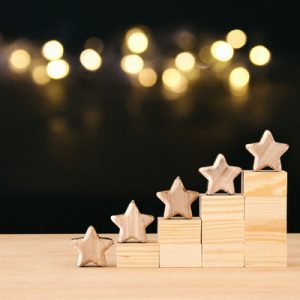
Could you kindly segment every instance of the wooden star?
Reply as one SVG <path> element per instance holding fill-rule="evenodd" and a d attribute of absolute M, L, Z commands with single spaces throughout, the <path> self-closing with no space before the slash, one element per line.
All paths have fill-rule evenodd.
<path fill-rule="evenodd" d="M 261 170 L 266 167 L 270 167 L 276 171 L 281 171 L 282 169 L 280 157 L 288 150 L 289 146 L 288 144 L 281 143 L 275 142 L 271 132 L 268 130 L 266 130 L 263 135 L 261 139 L 258 143 L 247 144 L 246 149 L 253 155 L 255 159 L 254 158 L 253 171 L 257 171 Z"/>
<path fill-rule="evenodd" d="M 77 266 L 80 267 L 84 266 L 91 262 L 95 263 L 99 266 L 106 266 L 105 251 L 109 249 L 113 244 L 113 240 L 108 238 L 103 238 L 99 237 L 96 231 L 93 226 L 89 226 L 88 230 L 83 238 L 76 238 L 71 240 L 71 244 L 77 249 L 79 253 L 78 257 Z"/>
<path fill-rule="evenodd" d="M 134 201 L 132 200 L 126 210 L 124 214 L 111 216 L 111 220 L 120 228 L 119 234 L 118 241 L 122 243 L 127 241 L 134 238 L 137 242 L 147 242 L 146 227 L 154 221 L 154 217 L 150 215 L 141 214 L 138 209 Z"/>
<path fill-rule="evenodd" d="M 235 177 L 241 173 L 241 168 L 233 166 L 229 166 L 225 158 L 222 154 L 219 154 L 214 162 L 213 166 L 203 167 L 198 170 L 204 177 L 208 179 L 208 183 L 207 194 L 213 194 L 221 190 L 230 194 L 234 194 L 235 192 L 234 185 L 234 181 Z"/>
<path fill-rule="evenodd" d="M 196 200 L 199 195 L 199 192 L 186 190 L 179 176 L 174 181 L 172 185 L 170 190 L 165 191 L 157 192 L 157 197 L 165 204 L 164 217 L 166 219 L 170 219 L 176 215 L 180 215 L 185 218 L 189 219 L 192 218 L 192 213 L 191 204 Z"/>

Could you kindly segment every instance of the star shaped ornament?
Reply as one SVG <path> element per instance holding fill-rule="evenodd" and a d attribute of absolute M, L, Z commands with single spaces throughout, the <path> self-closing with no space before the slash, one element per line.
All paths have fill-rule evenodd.
<path fill-rule="evenodd" d="M 204 167 L 200 168 L 199 171 L 208 181 L 208 187 L 206 193 L 210 195 L 215 193 L 221 190 L 230 194 L 235 194 L 234 184 L 234 180 L 241 172 L 241 168 L 233 166 L 229 166 L 225 158 L 222 154 L 219 154 L 216 159 L 212 166 Z"/>
<path fill-rule="evenodd" d="M 120 230 L 119 233 L 118 242 L 122 243 L 127 241 L 134 238 L 137 242 L 147 242 L 146 227 L 154 221 L 154 217 L 150 215 L 142 214 L 139 212 L 138 208 L 133 200 L 132 200 L 126 210 L 124 214 L 111 216 L 111 220 L 118 226 Z"/>
<path fill-rule="evenodd" d="M 165 219 L 169 219 L 177 215 L 181 215 L 183 217 L 188 219 L 192 218 L 192 213 L 191 204 L 199 197 L 199 192 L 186 190 L 179 176 L 174 181 L 172 186 L 170 190 L 165 191 L 157 192 L 157 197 L 165 204 L 164 217 Z"/>
<path fill-rule="evenodd" d="M 90 226 L 87 231 L 83 238 L 75 238 L 71 240 L 71 244 L 77 249 L 79 253 L 78 257 L 77 266 L 80 267 L 84 266 L 92 262 L 100 266 L 106 266 L 105 251 L 109 249 L 113 244 L 113 240 L 108 238 L 103 238 L 99 237 L 96 231 L 93 226 Z"/>
<path fill-rule="evenodd" d="M 246 148 L 254 157 L 253 171 L 258 171 L 264 169 L 265 167 L 269 167 L 277 171 L 281 171 L 282 169 L 280 157 L 288 150 L 289 146 L 288 144 L 281 143 L 275 142 L 271 132 L 268 130 L 266 130 L 263 135 L 261 139 L 258 143 L 246 144 Z"/>

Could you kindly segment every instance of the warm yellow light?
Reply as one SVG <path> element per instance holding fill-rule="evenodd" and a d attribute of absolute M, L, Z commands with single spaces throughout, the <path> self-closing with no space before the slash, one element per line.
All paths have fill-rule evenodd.
<path fill-rule="evenodd" d="M 102 59 L 101 57 L 95 50 L 91 49 L 87 49 L 83 51 L 82 52 L 80 56 L 80 61 L 81 63 L 84 67 L 85 68 L 90 71 L 94 71 L 100 68 L 100 67 L 102 63 Z"/>
<path fill-rule="evenodd" d="M 129 50 L 135 53 L 143 53 L 148 47 L 148 39 L 144 31 L 138 28 L 134 28 L 129 31 L 128 32 L 126 35 L 126 43 Z"/>
<path fill-rule="evenodd" d="M 42 53 L 45 58 L 49 60 L 56 60 L 60 59 L 63 55 L 64 51 L 63 45 L 58 41 L 54 40 L 51 40 L 44 44 L 43 48 L 42 49 Z"/>
<path fill-rule="evenodd" d="M 213 62 L 213 58 L 211 54 L 210 47 L 211 46 L 205 46 L 201 48 L 198 55 L 199 55 L 199 57 L 202 63 L 207 64 L 211 64 Z"/>
<path fill-rule="evenodd" d="M 271 54 L 269 50 L 265 47 L 261 45 L 260 45 L 253 47 L 250 52 L 249 57 L 252 63 L 258 66 L 262 66 L 267 64 L 270 60 L 271 58 Z"/>
<path fill-rule="evenodd" d="M 47 69 L 45 65 L 39 65 L 35 67 L 34 67 L 32 71 L 32 76 L 33 80 L 36 84 L 41 85 L 47 84 L 50 80 L 50 78 L 47 73 Z"/>
<path fill-rule="evenodd" d="M 157 76 L 156 72 L 152 69 L 150 68 L 146 68 L 141 71 L 138 76 L 138 79 L 141 85 L 145 87 L 149 87 L 154 86 L 157 80 Z"/>
<path fill-rule="evenodd" d="M 210 50 L 213 57 L 218 60 L 224 62 L 228 61 L 233 57 L 234 51 L 231 45 L 224 41 L 217 41 L 213 43 Z"/>
<path fill-rule="evenodd" d="M 121 61 L 121 66 L 124 71 L 130 74 L 137 74 L 143 69 L 144 63 L 143 59 L 140 56 L 132 54 L 130 55 L 124 56 Z"/>
<path fill-rule="evenodd" d="M 230 74 L 229 77 L 229 83 L 231 86 L 238 87 L 238 88 L 241 87 L 245 86 L 249 83 L 250 77 L 248 70 L 242 67 L 238 67 L 234 69 L 233 69 Z"/>
<path fill-rule="evenodd" d="M 246 44 L 247 38 L 246 34 L 241 30 L 240 29 L 236 29 L 231 31 L 227 34 L 226 40 L 233 48 L 238 49 L 242 47 Z"/>
<path fill-rule="evenodd" d="M 69 73 L 70 68 L 68 63 L 64 60 L 54 60 L 50 62 L 49 62 L 46 70 L 49 77 L 53 79 L 61 79 L 67 76 Z"/>
<path fill-rule="evenodd" d="M 185 72 L 190 71 L 194 68 L 195 64 L 195 59 L 194 55 L 189 52 L 183 52 L 179 54 L 178 54 L 175 59 L 175 64 L 178 69 Z"/>
<path fill-rule="evenodd" d="M 25 71 L 29 66 L 31 62 L 31 57 L 29 53 L 26 50 L 22 49 L 17 49 L 12 52 L 9 59 L 10 66 L 13 70 L 23 72 L 21 71 Z"/>
<path fill-rule="evenodd" d="M 169 68 L 163 72 L 162 79 L 163 82 L 165 86 L 174 92 L 179 93 L 180 93 L 184 92 L 187 88 L 187 81 L 185 77 L 183 77 L 181 73 L 177 70 L 173 68 Z"/>

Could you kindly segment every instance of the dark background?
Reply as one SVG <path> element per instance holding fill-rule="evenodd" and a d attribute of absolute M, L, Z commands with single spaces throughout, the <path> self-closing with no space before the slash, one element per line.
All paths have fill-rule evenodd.
<path fill-rule="evenodd" d="M 24 78 L 17 78 L 0 73 L 0 233 L 29 233 L 82 232 L 92 223 L 99 232 L 117 232 L 116 228 L 109 219 L 112 214 L 123 213 L 130 200 L 134 199 L 142 212 L 157 216 L 163 214 L 163 205 L 154 194 L 160 190 L 168 189 L 176 176 L 180 175 L 186 188 L 205 192 L 206 181 L 197 171 L 199 167 L 212 164 L 218 153 L 223 153 L 230 164 L 247 169 L 252 167 L 253 158 L 244 148 L 245 143 L 258 141 L 265 129 L 271 129 L 276 140 L 290 144 L 290 148 L 283 158 L 283 168 L 289 172 L 288 223 L 288 232 L 300 232 L 299 201 L 297 194 L 297 183 L 299 166 L 299 110 L 300 106 L 299 77 L 299 40 L 296 9 L 287 1 L 209 1 L 205 2 L 183 1 L 138 2 L 70 1 L 14 1 L 1 3 L 0 22 L 0 33 L 8 39 L 27 38 L 41 44 L 52 38 L 62 41 L 71 60 L 82 50 L 85 39 L 91 36 L 99 36 L 104 42 L 104 65 L 94 76 L 75 68 L 73 74 L 64 80 L 51 83 L 47 88 L 40 88 Z M 134 89 L 126 77 L 120 70 L 117 59 L 122 38 L 128 27 L 143 24 L 152 30 L 152 34 L 165 54 L 173 54 L 174 49 L 168 43 L 171 33 L 180 28 L 187 28 L 197 33 L 212 33 L 216 38 L 224 36 L 229 29 L 240 28 L 247 32 L 250 44 L 263 43 L 272 51 L 272 63 L 258 71 L 252 70 L 254 75 L 248 100 L 241 104 L 235 104 L 226 90 L 218 83 L 195 86 L 179 101 L 166 101 L 157 87 L 146 91 Z M 51 93 L 58 95 L 59 102 L 51 101 Z M 154 223 L 150 229 L 155 232 Z"/>

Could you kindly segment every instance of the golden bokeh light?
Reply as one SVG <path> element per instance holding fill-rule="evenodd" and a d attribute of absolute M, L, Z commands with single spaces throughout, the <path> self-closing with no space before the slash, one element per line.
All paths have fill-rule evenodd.
<path fill-rule="evenodd" d="M 149 42 L 147 36 L 143 30 L 139 28 L 134 28 L 130 30 L 129 30 L 126 35 L 126 44 L 129 50 L 135 53 L 139 53 L 138 54 L 145 52 L 147 50 Z"/>
<path fill-rule="evenodd" d="M 46 69 L 48 76 L 53 79 L 61 79 L 67 76 L 69 73 L 70 68 L 68 63 L 64 60 L 60 59 L 62 60 L 54 60 L 49 62 Z"/>
<path fill-rule="evenodd" d="M 212 63 L 214 59 L 213 58 L 210 50 L 210 46 L 206 45 L 207 46 L 203 46 L 199 51 L 198 55 L 201 62 L 205 64 L 210 64 Z"/>
<path fill-rule="evenodd" d="M 248 85 L 250 79 L 250 75 L 248 71 L 248 70 L 243 67 L 237 67 L 230 72 L 229 79 L 229 85 L 235 87 L 240 88 L 245 86 Z"/>
<path fill-rule="evenodd" d="M 210 49 L 212 56 L 216 59 L 220 61 L 224 62 L 228 61 L 233 57 L 234 51 L 231 45 L 224 41 L 217 41 L 213 43 Z"/>
<path fill-rule="evenodd" d="M 162 78 L 163 83 L 167 88 L 176 93 L 183 93 L 187 88 L 187 81 L 185 77 L 177 70 L 173 68 L 168 68 L 170 69 L 166 69 L 163 73 Z"/>
<path fill-rule="evenodd" d="M 95 50 L 91 49 L 87 49 L 83 51 L 82 52 L 80 55 L 80 61 L 84 68 L 85 68 L 90 71 L 94 71 L 100 68 L 100 67 L 102 63 L 102 59 L 101 57 Z"/>
<path fill-rule="evenodd" d="M 241 48 L 246 44 L 247 38 L 246 33 L 239 29 L 234 29 L 236 30 L 231 30 L 227 35 L 226 40 L 233 48 L 237 49 Z"/>
<path fill-rule="evenodd" d="M 142 86 L 147 87 L 152 87 L 157 81 L 157 75 L 155 71 L 151 68 L 145 68 L 139 73 L 138 78 L 139 81 Z"/>
<path fill-rule="evenodd" d="M 144 63 L 143 59 L 140 56 L 133 54 L 129 55 L 127 55 L 122 58 L 121 62 L 121 66 L 123 70 L 127 73 L 132 74 L 137 74 L 143 69 Z"/>
<path fill-rule="evenodd" d="M 257 45 L 251 49 L 249 56 L 250 60 L 253 64 L 259 66 L 263 66 L 270 62 L 271 57 L 271 53 L 270 52 L 266 47 L 261 45 Z"/>
<path fill-rule="evenodd" d="M 9 65 L 12 70 L 20 72 L 26 71 L 27 69 L 30 65 L 31 61 L 31 57 L 29 53 L 29 52 L 24 49 L 15 49 L 11 54 L 9 58 Z"/>
<path fill-rule="evenodd" d="M 175 59 L 175 66 L 180 70 L 186 72 L 191 71 L 195 66 L 195 58 L 193 54 L 189 52 L 183 52 L 179 54 L 178 54 Z"/>
<path fill-rule="evenodd" d="M 44 45 L 42 48 L 42 53 L 44 57 L 48 60 L 57 60 L 61 58 L 63 56 L 64 50 L 63 46 L 59 41 L 55 40 L 51 40 L 44 44 Z"/>
<path fill-rule="evenodd" d="M 47 67 L 44 65 L 38 65 L 32 69 L 32 78 L 35 83 L 39 85 L 43 85 L 47 84 L 50 80 L 50 78 L 48 74 L 47 73 Z"/>

